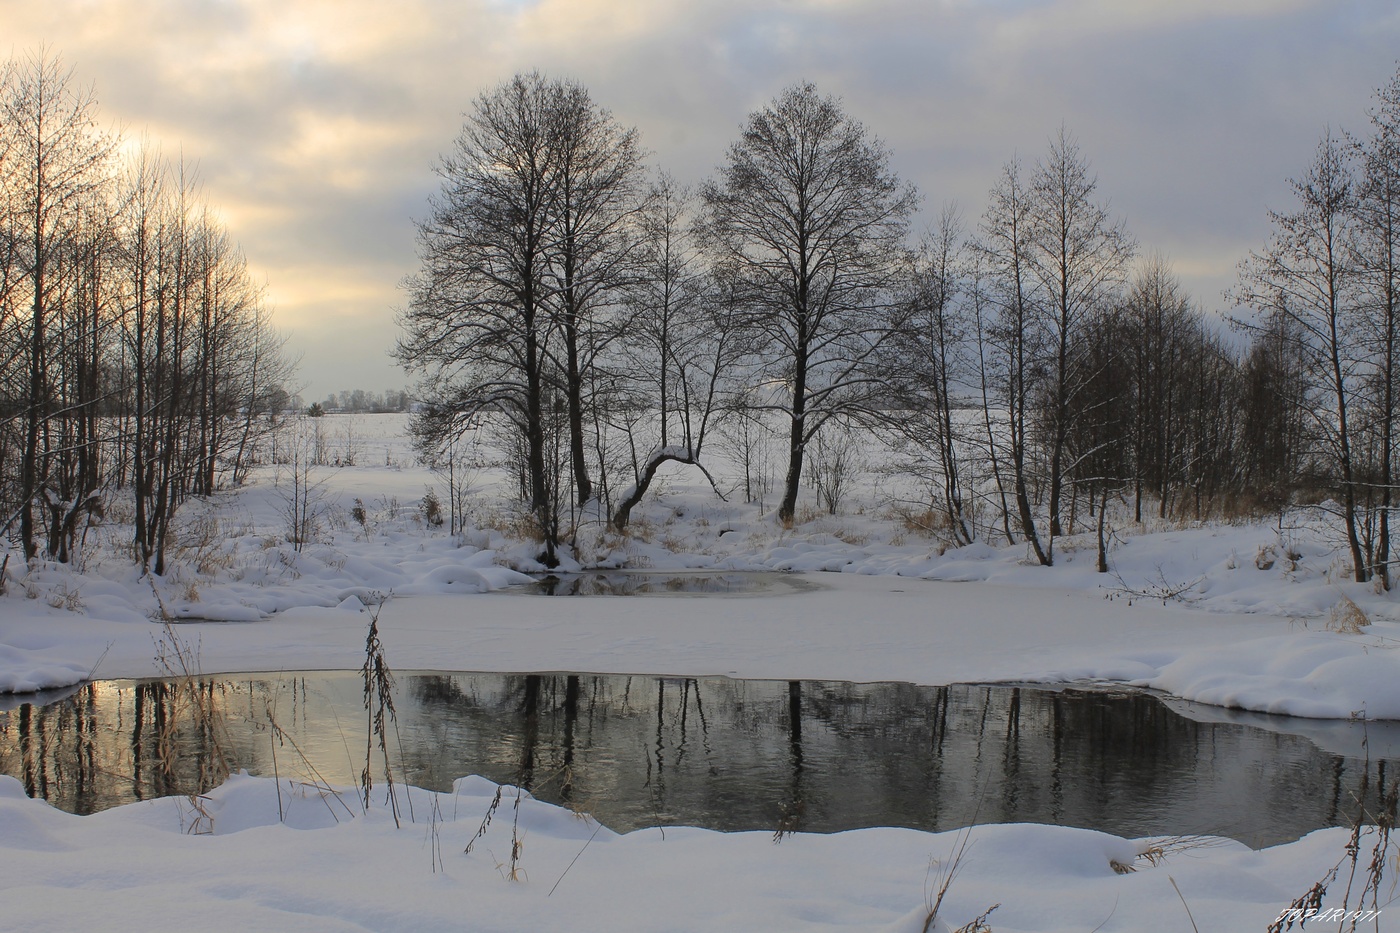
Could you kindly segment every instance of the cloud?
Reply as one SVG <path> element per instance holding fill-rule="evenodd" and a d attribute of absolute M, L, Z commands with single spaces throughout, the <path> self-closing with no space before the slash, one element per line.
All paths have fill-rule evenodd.
<path fill-rule="evenodd" d="M 1267 235 L 1265 208 L 1286 206 L 1288 177 L 1301 172 L 1325 126 L 1363 129 L 1370 92 L 1394 74 L 1400 13 L 1379 0 L 1340 4 L 1318 0 L 707 0 L 683 3 L 628 0 L 300 0 L 0 0 L 0 19 L 16 54 L 48 45 L 97 88 L 103 114 L 134 135 L 148 130 L 170 156 L 197 162 L 208 198 L 220 207 L 257 273 L 266 277 L 280 324 L 304 351 L 303 375 L 312 396 L 357 386 L 377 390 L 404 382 L 385 353 L 395 337 L 393 310 L 403 299 L 396 285 L 415 265 L 413 224 L 438 184 L 432 165 L 451 144 L 476 94 L 525 69 L 578 79 L 624 123 L 638 126 L 654 161 L 684 182 L 698 182 L 716 167 L 747 113 L 795 81 L 813 80 L 891 146 L 898 170 L 921 187 L 930 219 L 944 200 L 955 198 L 973 223 L 1000 166 L 1015 153 L 1033 161 L 1062 124 L 1074 133 L 1099 174 L 1100 187 L 1146 248 L 1163 250 L 1206 306 L 1216 305 L 1237 261 Z"/>

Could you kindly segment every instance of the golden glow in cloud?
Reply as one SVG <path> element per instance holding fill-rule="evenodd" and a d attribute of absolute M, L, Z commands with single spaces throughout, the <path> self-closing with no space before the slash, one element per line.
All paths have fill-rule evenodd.
<path fill-rule="evenodd" d="M 306 166 L 320 166 L 319 178 L 322 183 L 346 191 L 369 188 L 378 183 L 379 177 L 373 170 L 376 158 L 395 148 L 406 128 L 402 125 L 384 121 L 374 122 L 354 116 L 339 114 L 329 115 L 312 111 L 303 111 L 296 117 L 294 130 L 275 157 L 291 170 L 298 170 Z"/>
<path fill-rule="evenodd" d="M 929 212 L 955 197 L 974 226 L 997 170 L 1014 152 L 1033 160 L 1062 122 L 1078 136 L 1110 196 L 1145 246 L 1169 250 L 1203 304 L 1214 305 L 1237 260 L 1263 237 L 1265 207 L 1278 207 L 1324 124 L 1358 129 L 1370 91 L 1394 73 L 1400 28 L 1393 5 L 1299 0 L 698 0 L 401 0 L 0 0 L 6 40 L 17 55 L 47 46 L 96 86 L 104 119 L 120 124 L 134 140 L 148 130 L 166 156 L 197 162 L 208 199 L 221 208 L 255 271 L 266 276 L 278 321 L 304 356 L 303 377 L 312 396 L 358 387 L 379 391 L 404 382 L 384 352 L 394 341 L 398 282 L 416 266 L 413 220 L 439 185 L 432 169 L 479 92 L 530 68 L 579 80 L 624 123 L 637 125 L 656 163 L 686 182 L 698 182 L 718 163 L 746 113 L 794 81 L 815 80 L 892 147 L 899 169 L 925 193 Z M 357 342 L 350 342 L 338 321 L 356 321 Z"/>

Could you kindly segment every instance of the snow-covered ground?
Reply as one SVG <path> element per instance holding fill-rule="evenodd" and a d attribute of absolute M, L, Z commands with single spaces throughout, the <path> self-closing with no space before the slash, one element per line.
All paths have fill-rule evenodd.
<path fill-rule="evenodd" d="M 372 606 L 390 665 L 400 670 L 558 670 L 925 683 L 1096 680 L 1151 686 L 1191 702 L 1324 719 L 1400 719 L 1400 608 L 1392 596 L 1349 582 L 1327 522 L 1306 512 L 1241 524 L 1144 528 L 1113 521 L 1112 574 L 1096 574 L 1091 535 L 1061 539 L 1055 568 L 1030 566 L 1024 547 L 947 549 L 891 512 L 889 477 L 865 475 L 837 517 L 813 514 L 786 530 L 739 493 L 721 502 L 701 477 L 676 468 L 644 504 L 626 538 L 584 526 L 575 558 L 579 565 L 800 571 L 815 587 L 723 597 L 530 598 L 499 592 L 536 567 L 493 488 L 507 480 L 489 464 L 473 475 L 472 526 L 457 538 L 425 521 L 419 503 L 428 485 L 446 500 L 444 479 L 413 463 L 397 417 L 323 418 L 327 445 L 354 449 L 355 466 L 317 468 L 318 533 L 300 552 L 286 542 L 286 468 L 265 467 L 250 486 L 212 503 L 187 505 L 174 570 L 154 585 L 131 570 L 119 521 L 92 530 L 80 571 L 50 565 L 9 575 L 0 606 L 0 690 L 25 691 L 97 677 L 154 676 L 163 612 L 206 672 L 359 668 Z M 523 803 L 524 884 L 502 880 L 511 845 L 506 810 L 470 855 L 461 854 L 495 790 L 471 779 L 433 806 L 421 791 L 414 824 L 398 829 L 383 811 L 328 803 L 322 790 L 291 789 L 292 812 L 280 821 L 277 790 L 269 779 L 234 778 L 207 801 L 213 834 L 182 799 L 147 802 L 84 818 L 58 813 L 0 778 L 0 929 L 65 929 L 97 921 L 112 929 L 201 925 L 278 929 L 918 930 L 958 837 L 889 829 L 791 838 L 672 829 L 617 835 L 538 801 Z M 1167 852 L 1160 864 L 1133 857 L 1153 845 L 1060 826 L 977 826 L 940 915 L 956 928 L 1000 901 L 988 924 L 999 930 L 1177 930 L 1202 929 L 1262 929 L 1341 857 L 1347 832 L 1332 829 L 1259 853 L 1228 841 Z M 1350 603 L 1371 621 L 1358 632 L 1344 630 Z M 1142 869 L 1119 875 L 1110 860 Z"/>
<path fill-rule="evenodd" d="M 517 884 L 509 881 L 513 795 L 508 795 L 486 835 L 464 854 L 492 800 L 496 786 L 468 777 L 449 795 L 412 790 L 418 822 L 397 827 L 378 793 L 365 813 L 352 792 L 336 798 L 314 788 L 276 789 L 271 779 L 235 776 L 201 802 L 202 814 L 181 798 L 165 798 L 78 818 L 27 799 L 15 779 L 0 777 L 0 891 L 4 891 L 0 928 L 15 931 L 197 929 L 346 931 L 606 931 L 610 932 L 839 930 L 920 933 L 930 904 L 964 837 L 885 828 L 824 835 L 796 834 L 775 845 L 771 833 L 724 834 L 692 828 L 647 829 L 619 836 L 563 809 L 526 799 L 520 805 L 518 836 L 523 840 Z M 999 903 L 988 923 L 999 933 L 1054 933 L 1058 931 L 1191 931 L 1261 931 L 1340 856 L 1346 830 L 1319 831 L 1294 844 L 1257 852 L 1226 840 L 1196 840 L 1153 861 L 1137 856 L 1151 846 L 1083 829 L 1017 824 L 975 827 L 939 913 L 952 930 Z M 1120 875 L 1112 864 L 1138 869 Z"/>

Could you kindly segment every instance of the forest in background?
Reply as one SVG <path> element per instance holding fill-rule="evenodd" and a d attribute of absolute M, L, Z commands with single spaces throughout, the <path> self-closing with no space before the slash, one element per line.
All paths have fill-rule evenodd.
<path fill-rule="evenodd" d="M 1400 217 L 1400 78 L 1377 92 L 1365 135 L 1324 136 L 1293 187 L 1292 209 L 1270 214 L 1271 238 L 1241 262 L 1229 321 L 1207 313 L 1182 287 L 1167 259 L 1140 246 L 1113 213 L 1073 135 L 1063 127 L 1035 162 L 1008 161 L 975 218 L 948 207 L 920 234 L 914 228 L 919 195 L 890 170 L 890 151 L 840 104 L 811 85 L 793 86 L 747 118 L 713 178 L 691 188 L 647 167 L 638 131 L 622 125 L 578 83 L 525 73 L 480 94 L 438 170 L 442 186 L 419 230 L 421 268 L 410 278 L 398 359 L 421 378 L 415 433 L 426 458 L 448 458 L 463 428 L 496 415 L 547 564 L 584 515 L 600 516 L 620 530 L 664 462 L 704 465 L 705 446 L 722 445 L 748 477 L 759 437 L 775 432 L 784 448 L 779 520 L 792 523 L 803 482 L 833 511 L 853 431 L 891 436 L 906 470 L 923 479 L 938 528 L 955 545 L 982 539 L 1026 542 L 1040 564 L 1054 563 L 1054 544 L 1084 515 L 1097 524 L 1103 566 L 1103 515 L 1111 502 L 1193 521 L 1311 503 L 1337 515 L 1355 579 L 1389 587 L 1396 442 L 1397 221 Z"/>
<path fill-rule="evenodd" d="M 689 187 L 647 165 L 639 131 L 622 125 L 577 82 L 521 74 L 477 96 L 452 148 L 437 166 L 442 185 L 419 226 L 420 267 L 406 280 L 397 358 L 416 379 L 413 427 L 421 457 L 452 475 L 462 433 L 486 423 L 511 464 L 524 510 L 547 564 L 585 518 L 621 529 L 667 462 L 707 469 L 707 448 L 739 466 L 752 501 L 769 440 L 782 448 L 777 519 L 791 524 L 803 486 L 835 512 L 855 448 L 879 436 L 927 492 L 929 522 L 951 543 L 1024 541 L 1041 564 L 1053 564 L 1057 538 L 1097 524 L 1101 548 L 1106 509 L 1200 521 L 1308 503 L 1335 513 L 1356 579 L 1389 588 L 1396 449 L 1397 221 L 1400 216 L 1400 76 L 1376 94 L 1364 134 L 1324 135 L 1266 242 L 1242 262 L 1228 323 L 1185 292 L 1166 258 L 1141 246 L 1114 214 L 1074 136 L 1063 127 L 1036 160 L 1006 162 L 977 215 L 946 207 L 920 230 L 918 193 L 891 170 L 889 150 L 835 98 L 797 84 L 748 117 L 711 180 Z M 289 390 L 293 373 L 256 282 L 189 165 L 99 127 L 94 94 L 77 86 L 55 56 L 11 60 L 0 74 L 0 512 L 9 544 L 26 560 L 72 561 L 85 526 L 114 517 L 131 524 L 134 562 L 160 575 L 173 516 L 185 500 L 241 484 L 257 462 L 277 458 L 277 427 L 300 406 Z M 407 394 L 351 391 L 311 409 L 403 410 Z"/>
<path fill-rule="evenodd" d="M 244 257 L 212 206 L 202 199 L 193 166 L 167 159 L 148 140 L 126 145 L 120 134 L 100 127 L 94 92 L 78 86 L 57 57 L 44 53 L 0 65 L 0 513 L 4 533 L 24 559 L 72 560 L 84 527 L 111 514 L 133 523 L 133 560 L 155 573 L 163 573 L 172 518 L 183 501 L 244 480 L 267 422 L 263 415 L 286 408 L 290 366 Z"/>

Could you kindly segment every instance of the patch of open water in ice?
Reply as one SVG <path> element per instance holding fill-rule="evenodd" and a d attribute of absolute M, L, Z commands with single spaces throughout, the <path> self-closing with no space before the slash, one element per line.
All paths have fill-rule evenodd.
<path fill-rule="evenodd" d="M 944 686 L 576 674 L 401 673 L 396 687 L 397 735 L 390 734 L 395 780 L 443 791 L 466 773 L 524 786 L 542 799 L 578 807 L 619 832 L 650 825 L 690 824 L 725 830 L 775 830 L 779 825 L 824 832 L 872 826 L 903 826 L 939 832 L 975 822 L 1034 822 L 1090 827 L 1126 836 L 1201 833 L 1231 836 L 1257 848 L 1348 821 L 1367 769 L 1372 780 L 1399 775 L 1400 758 L 1377 758 L 1377 749 L 1400 749 L 1400 724 L 1319 723 L 1276 717 L 1237 717 L 1216 709 L 1197 719 L 1188 707 L 1132 690 L 963 685 Z M 27 703 L 0 713 L 0 771 L 20 778 L 29 793 L 80 814 L 143 798 L 202 790 L 211 755 L 219 751 L 254 774 L 352 785 L 363 768 L 367 729 L 362 677 L 356 672 L 209 676 L 197 684 L 200 703 L 217 713 L 215 734 L 190 716 L 189 695 L 162 681 L 101 681 L 49 705 Z M 274 741 L 273 721 L 287 741 Z"/>
<path fill-rule="evenodd" d="M 562 596 L 671 596 L 776 595 L 820 589 L 821 585 L 796 574 L 760 571 L 689 570 L 675 571 L 591 570 L 582 572 L 540 575 L 534 583 L 509 587 L 502 591 L 524 595 Z"/>

